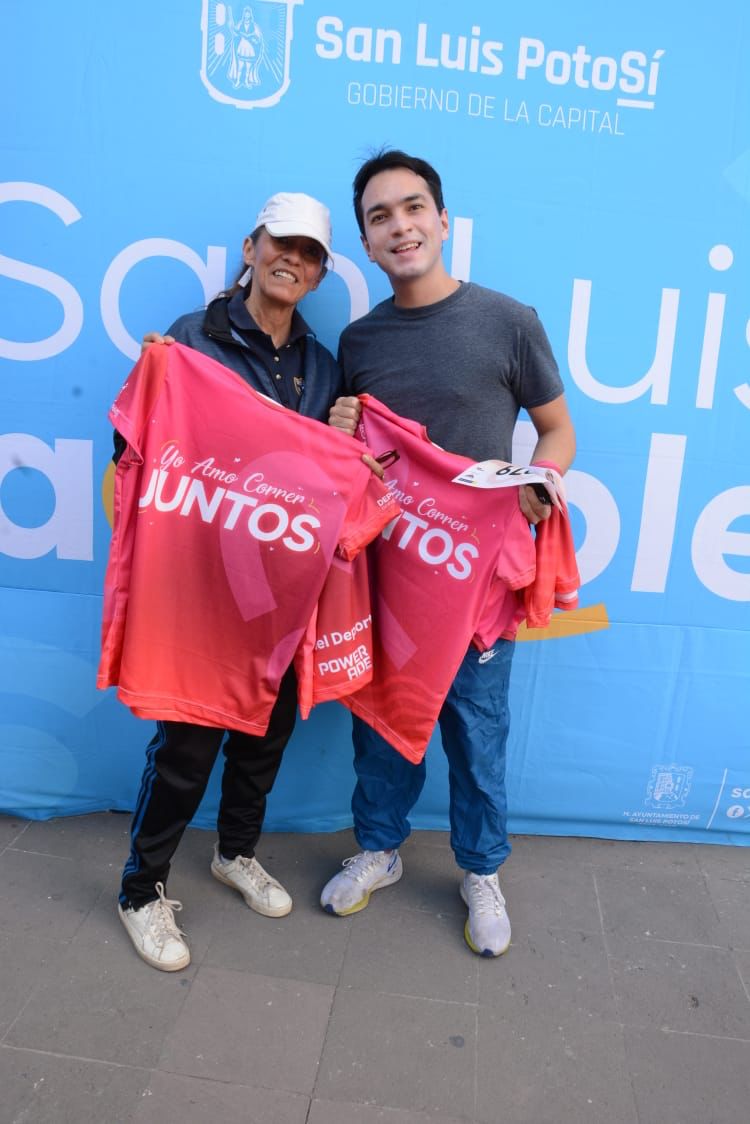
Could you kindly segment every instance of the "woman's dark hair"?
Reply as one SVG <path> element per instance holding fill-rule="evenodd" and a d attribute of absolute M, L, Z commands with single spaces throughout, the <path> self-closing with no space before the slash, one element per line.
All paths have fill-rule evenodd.
<path fill-rule="evenodd" d="M 436 170 L 425 160 L 410 155 L 401 150 L 393 149 L 382 149 L 367 160 L 360 168 L 353 181 L 353 202 L 356 219 L 361 233 L 364 235 L 364 218 L 362 208 L 362 198 L 368 182 L 376 175 L 384 171 L 399 168 L 404 168 L 416 174 L 425 180 L 439 212 L 445 208 L 441 180 Z"/>

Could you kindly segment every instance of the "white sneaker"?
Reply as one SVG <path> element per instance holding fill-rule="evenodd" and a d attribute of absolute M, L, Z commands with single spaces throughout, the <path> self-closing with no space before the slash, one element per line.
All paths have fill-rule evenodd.
<path fill-rule="evenodd" d="M 241 893 L 247 905 L 257 913 L 270 917 L 283 917 L 291 911 L 293 903 L 291 897 L 279 882 L 268 874 L 256 859 L 239 856 L 231 860 L 225 860 L 220 855 L 218 845 L 215 843 L 211 871 L 216 879 Z"/>
<path fill-rule="evenodd" d="M 125 908 L 118 904 L 118 913 L 139 956 L 154 968 L 164 971 L 177 971 L 186 967 L 190 962 L 190 952 L 183 933 L 175 923 L 174 913 L 183 910 L 180 901 L 166 899 L 163 883 L 157 883 L 155 888 L 159 896 L 139 909 Z"/>
<path fill-rule="evenodd" d="M 495 957 L 504 953 L 510 945 L 511 937 L 510 921 L 505 906 L 505 900 L 501 892 L 497 874 L 481 875 L 466 871 L 460 887 L 461 896 L 470 911 L 465 925 L 464 934 L 468 946 L 476 953 L 485 957 Z"/>
<path fill-rule="evenodd" d="M 326 912 L 340 916 L 346 916 L 362 910 L 368 905 L 371 892 L 397 882 L 402 877 L 403 867 L 398 851 L 364 851 L 343 861 L 343 869 L 328 882 L 322 892 L 320 902 Z"/>

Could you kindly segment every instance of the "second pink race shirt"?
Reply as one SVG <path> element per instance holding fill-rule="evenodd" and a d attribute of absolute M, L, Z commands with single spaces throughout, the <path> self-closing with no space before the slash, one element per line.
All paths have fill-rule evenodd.
<path fill-rule="evenodd" d="M 385 482 L 403 510 L 368 550 L 373 592 L 373 673 L 371 682 L 341 701 L 413 763 L 421 760 L 448 690 L 481 620 L 489 591 L 499 582 L 508 590 L 519 590 L 534 581 L 536 563 L 534 542 L 514 488 L 491 493 L 451 483 L 472 461 L 445 451 L 433 444 L 420 424 L 397 416 L 376 399 L 364 394 L 359 436 L 378 455 L 394 448 L 400 459 L 386 471 Z"/>

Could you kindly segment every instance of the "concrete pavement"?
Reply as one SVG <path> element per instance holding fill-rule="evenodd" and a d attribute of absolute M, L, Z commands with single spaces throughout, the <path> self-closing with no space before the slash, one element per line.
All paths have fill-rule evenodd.
<path fill-rule="evenodd" d="M 15 1124 L 230 1123 L 275 1124 L 741 1124 L 750 1119 L 750 849 L 544 837 L 514 837 L 514 852 L 500 873 L 513 928 L 513 946 L 499 961 L 473 956 L 462 940 L 465 911 L 446 834 L 416 832 L 401 850 L 406 873 L 399 884 L 374 894 L 367 910 L 347 919 L 331 918 L 318 907 L 319 890 L 344 857 L 357 851 L 351 833 L 264 836 L 257 857 L 292 893 L 296 907 L 286 919 L 261 918 L 209 875 L 213 834 L 189 829 L 176 857 L 167 893 L 185 904 L 178 920 L 187 933 L 194 961 L 187 970 L 169 976 L 139 961 L 115 913 L 116 888 L 128 845 L 129 817 L 114 813 L 37 822 L 0 818 L 0 1120 Z"/>

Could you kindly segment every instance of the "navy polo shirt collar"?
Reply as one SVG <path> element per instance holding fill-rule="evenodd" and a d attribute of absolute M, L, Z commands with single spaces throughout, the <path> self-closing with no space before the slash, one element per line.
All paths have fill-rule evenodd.
<path fill-rule="evenodd" d="M 244 297 L 244 293 L 241 289 L 231 297 L 228 303 L 228 315 L 233 326 L 240 332 L 249 331 L 257 332 L 270 340 L 270 336 L 257 324 L 247 308 Z M 295 309 L 292 316 L 290 331 L 287 344 L 291 344 L 313 333 L 300 313 Z"/>

